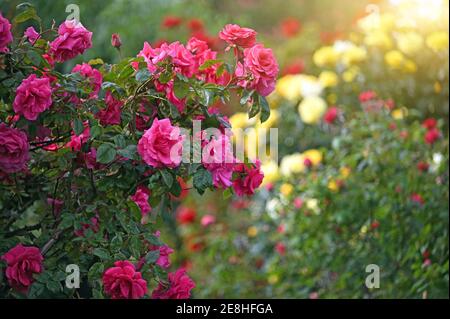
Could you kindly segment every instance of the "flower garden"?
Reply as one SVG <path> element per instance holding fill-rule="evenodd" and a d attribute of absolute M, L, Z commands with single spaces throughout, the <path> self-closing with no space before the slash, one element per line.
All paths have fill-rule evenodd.
<path fill-rule="evenodd" d="M 138 0 L 128 7 L 125 0 L 101 5 L 82 1 L 50 5 L 42 0 L 25 3 L 10 0 L 0 4 L 0 298 L 163 299 L 215 298 L 290 299 L 389 298 L 440 299 L 449 297 L 449 137 L 449 60 L 448 1 L 395 0 L 387 1 L 286 1 L 286 9 L 269 0 L 149 2 Z M 134 16 L 133 22 L 123 17 L 123 11 Z"/>

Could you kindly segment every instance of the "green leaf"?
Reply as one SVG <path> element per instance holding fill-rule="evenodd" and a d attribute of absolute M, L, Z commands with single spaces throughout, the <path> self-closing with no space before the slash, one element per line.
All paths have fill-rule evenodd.
<path fill-rule="evenodd" d="M 63 288 L 60 282 L 54 281 L 49 281 L 48 283 L 47 281 L 46 287 L 51 291 L 55 293 L 61 292 Z"/>
<path fill-rule="evenodd" d="M 74 125 L 74 131 L 77 136 L 81 135 L 82 134 L 84 130 L 84 126 L 82 121 L 80 119 L 76 118 L 73 123 Z"/>
<path fill-rule="evenodd" d="M 94 263 L 90 268 L 88 272 L 88 279 L 91 283 L 92 282 L 99 279 L 100 278 L 102 273 L 103 273 L 104 268 L 104 264 L 101 262 L 96 262 L 98 263 Z"/>
<path fill-rule="evenodd" d="M 31 286 L 28 293 L 28 297 L 33 299 L 38 297 L 44 292 L 45 288 L 44 284 L 37 282 L 36 282 L 31 285 Z"/>
<path fill-rule="evenodd" d="M 212 59 L 214 60 L 208 60 L 203 63 L 199 68 L 199 71 L 202 71 L 207 69 L 212 66 L 216 64 L 222 63 L 224 63 L 220 60 L 215 59 L 217 60 Z"/>
<path fill-rule="evenodd" d="M 169 82 L 173 77 L 173 74 L 169 72 L 165 72 L 163 73 L 159 76 L 158 80 L 161 84 L 165 84 Z"/>
<path fill-rule="evenodd" d="M 118 149 L 118 154 L 128 159 L 132 159 L 132 160 L 137 158 L 137 146 L 135 145 L 129 145 L 123 149 L 119 150 Z"/>
<path fill-rule="evenodd" d="M 224 190 L 223 195 L 223 199 L 225 199 L 225 200 L 230 198 L 231 196 L 232 198 L 233 192 L 232 188 L 228 188 Z"/>
<path fill-rule="evenodd" d="M 96 248 L 93 250 L 93 254 L 98 257 L 104 260 L 106 260 L 110 258 L 110 256 L 107 250 L 103 248 Z"/>
<path fill-rule="evenodd" d="M 165 184 L 166 184 L 169 189 L 172 187 L 174 180 L 174 178 L 170 171 L 166 170 L 161 170 L 160 172 L 163 180 Z"/>
<path fill-rule="evenodd" d="M 199 194 L 203 194 L 207 188 L 211 187 L 213 184 L 212 176 L 210 172 L 205 169 L 199 169 L 195 174 L 193 178 L 193 184 L 196 189 L 199 193 Z"/>
<path fill-rule="evenodd" d="M 148 252 L 145 257 L 146 263 L 151 264 L 151 263 L 155 263 L 158 259 L 160 255 L 160 254 L 159 250 L 154 250 L 149 252 Z"/>
<path fill-rule="evenodd" d="M 140 70 L 136 73 L 136 80 L 141 83 L 146 81 L 147 80 L 151 77 L 151 74 L 147 68 L 144 68 Z"/>
<path fill-rule="evenodd" d="M 123 135 L 117 135 L 113 138 L 115 145 L 119 148 L 125 148 L 126 146 L 126 141 Z"/>
<path fill-rule="evenodd" d="M 206 89 L 202 89 L 198 92 L 199 94 L 199 98 L 200 98 L 199 102 L 204 106 L 208 107 L 212 102 L 214 98 L 214 92 L 211 90 Z"/>
<path fill-rule="evenodd" d="M 152 234 L 148 234 L 145 238 L 150 244 L 157 246 L 162 246 L 163 244 L 160 239 L 156 236 Z"/>
<path fill-rule="evenodd" d="M 117 153 L 116 149 L 110 144 L 106 143 L 101 145 L 100 146 L 97 150 L 97 157 L 96 155 L 97 162 L 104 164 L 107 164 L 111 162 L 115 159 Z"/>
<path fill-rule="evenodd" d="M 262 124 L 263 123 L 268 120 L 268 119 L 270 116 L 270 107 L 265 97 L 260 95 L 259 98 L 259 103 L 261 107 L 261 114 L 260 118 Z"/>
<path fill-rule="evenodd" d="M 92 139 L 94 139 L 102 135 L 102 128 L 100 126 L 96 125 L 95 125 L 90 128 L 90 134 Z"/>
<path fill-rule="evenodd" d="M 138 236 L 132 236 L 130 242 L 130 249 L 133 257 L 137 258 L 137 260 L 140 256 L 141 241 L 140 241 Z"/>
<path fill-rule="evenodd" d="M 37 14 L 36 15 L 36 10 L 32 7 L 26 7 L 28 8 L 24 11 L 20 13 L 16 16 L 14 17 L 13 22 L 16 24 L 22 23 L 27 21 L 31 19 L 38 20 L 36 21 L 41 21 Z"/>
<path fill-rule="evenodd" d="M 30 60 L 34 66 L 40 66 L 43 60 L 40 54 L 33 50 L 29 50 L 27 53 L 27 56 Z"/>
<path fill-rule="evenodd" d="M 182 99 L 186 97 L 189 92 L 190 87 L 188 83 L 181 81 L 175 81 L 174 86 L 174 93 L 177 98 Z"/>
<path fill-rule="evenodd" d="M 173 196 L 178 197 L 181 195 L 182 189 L 180 183 L 176 180 L 175 180 L 170 190 L 170 192 Z"/>
<path fill-rule="evenodd" d="M 251 91 L 245 90 L 243 90 L 243 94 L 240 100 L 240 103 L 241 105 L 245 105 L 250 99 L 254 93 L 256 91 L 252 90 Z"/>
<path fill-rule="evenodd" d="M 249 119 L 253 118 L 254 117 L 260 112 L 261 108 L 258 102 L 259 101 L 254 101 L 254 102 L 250 108 L 249 112 L 248 113 Z"/>

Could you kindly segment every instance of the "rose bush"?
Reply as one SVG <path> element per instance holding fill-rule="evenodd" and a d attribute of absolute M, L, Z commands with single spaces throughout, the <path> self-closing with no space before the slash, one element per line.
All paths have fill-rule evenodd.
<path fill-rule="evenodd" d="M 163 243 L 158 230 L 158 221 L 171 218 L 172 206 L 191 189 L 203 194 L 207 190 L 224 189 L 227 193 L 253 194 L 263 180 L 259 163 L 224 155 L 217 146 L 229 142 L 229 136 L 223 133 L 231 124 L 214 107 L 228 104 L 232 96 L 237 96 L 252 118 L 259 114 L 262 123 L 270 117 L 270 111 L 265 96 L 274 89 L 278 66 L 271 50 L 256 42 L 256 32 L 251 29 L 227 26 L 221 33 L 233 48 L 231 52 L 216 52 L 202 39 L 191 38 L 186 45 L 174 41 L 154 48 L 146 41 L 141 53 L 112 65 L 99 58 L 76 65 L 68 75 L 59 72 L 59 65 L 81 55 L 92 46 L 92 33 L 79 22 L 72 20 L 46 30 L 29 27 L 23 36 L 12 38 L 11 23 L 0 14 L 0 217 L 0 253 L 2 257 L 0 281 L 0 296 L 9 297 L 144 298 L 189 298 L 195 285 L 183 267 L 170 273 L 170 256 L 175 250 Z M 33 21 L 41 22 L 34 8 L 27 4 L 18 7 L 19 13 L 13 20 L 13 27 Z M 64 284 L 68 264 L 78 265 L 81 287 L 73 289 Z M 199 163 L 192 160 L 199 150 L 189 146 L 198 137 L 201 150 L 214 149 L 214 163 L 200 156 Z M 201 131 L 195 136 L 190 134 L 195 119 L 201 121 Z M 119 35 L 112 35 L 112 44 L 116 49 L 122 46 Z M 220 134 L 208 136 L 207 129 L 216 129 Z M 221 54 L 230 54 L 230 64 L 221 58 Z"/>

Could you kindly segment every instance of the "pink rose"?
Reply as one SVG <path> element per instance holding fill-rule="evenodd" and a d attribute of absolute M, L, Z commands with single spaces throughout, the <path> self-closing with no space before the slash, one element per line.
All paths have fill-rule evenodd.
<path fill-rule="evenodd" d="M 136 270 L 134 265 L 128 261 L 116 261 L 113 267 L 106 270 L 103 275 L 103 280 L 104 290 L 107 295 L 111 296 L 112 299 L 138 299 L 144 296 L 147 292 L 147 282 L 142 277 L 141 273 Z"/>
<path fill-rule="evenodd" d="M 7 263 L 6 276 L 10 286 L 19 291 L 26 292 L 34 280 L 32 275 L 41 273 L 43 269 L 43 258 L 38 247 L 28 247 L 18 244 L 2 256 L 1 259 Z"/>
<path fill-rule="evenodd" d="M 202 150 L 202 165 L 211 173 L 214 186 L 218 188 L 227 188 L 233 185 L 232 178 L 233 170 L 236 159 L 234 158 L 232 144 L 230 139 L 227 135 L 223 134 L 218 137 L 213 137 L 210 141 L 205 143 Z"/>
<path fill-rule="evenodd" d="M 52 91 L 49 78 L 38 78 L 35 74 L 31 74 L 30 76 L 23 80 L 16 90 L 16 96 L 13 105 L 14 110 L 17 114 L 22 115 L 27 119 L 32 121 L 36 120 L 39 114 L 50 108 L 52 104 L 52 96 L 51 98 Z"/>
<path fill-rule="evenodd" d="M 122 44 L 121 39 L 119 35 L 120 34 L 115 33 L 113 35 L 112 33 L 111 42 L 112 46 L 119 49 L 120 48 Z"/>
<path fill-rule="evenodd" d="M 61 63 L 71 59 L 78 55 L 82 54 L 88 49 L 92 47 L 92 32 L 88 31 L 82 24 L 73 20 L 62 22 L 62 24 L 59 27 L 58 32 L 59 36 L 54 40 L 50 44 L 50 52 L 56 61 Z"/>
<path fill-rule="evenodd" d="M 9 51 L 10 50 L 6 47 L 13 41 L 13 37 L 11 31 L 11 25 L 9 21 L 5 18 L 2 15 L 0 11 L 0 53 L 5 53 Z"/>
<path fill-rule="evenodd" d="M 277 75 L 279 71 L 279 67 L 271 49 L 264 48 L 263 44 L 258 44 L 250 48 L 244 50 L 244 62 L 243 64 L 239 62 L 236 69 L 236 76 L 242 78 L 238 83 L 238 85 L 248 89 L 253 89 L 263 96 L 269 95 L 274 89 Z"/>
<path fill-rule="evenodd" d="M 261 171 L 260 167 L 261 165 L 259 161 L 257 161 L 254 166 L 249 167 L 247 164 L 240 164 L 236 165 L 234 171 L 238 176 L 233 183 L 233 187 L 235 191 L 238 196 L 249 195 L 254 195 L 255 191 L 261 184 L 265 175 Z"/>
<path fill-rule="evenodd" d="M 148 200 L 150 196 L 150 191 L 146 186 L 142 185 L 140 185 L 137 189 L 135 195 L 131 196 L 131 200 L 133 200 L 140 209 L 141 211 L 142 216 L 147 216 L 149 212 L 150 213 L 152 209 L 148 201 Z"/>
<path fill-rule="evenodd" d="M 204 227 L 206 227 L 210 225 L 215 223 L 216 219 L 214 215 L 206 214 L 208 215 L 204 215 L 201 219 L 201 225 Z"/>
<path fill-rule="evenodd" d="M 219 38 L 225 41 L 229 44 L 239 46 L 244 48 L 248 48 L 253 46 L 256 41 L 256 37 L 257 33 L 252 29 L 240 27 L 239 25 L 233 24 L 227 24 L 222 30 L 219 34 Z"/>
<path fill-rule="evenodd" d="M 40 35 L 34 28 L 35 27 L 29 27 L 25 30 L 24 34 L 27 38 L 29 42 L 33 45 L 39 39 Z"/>
<path fill-rule="evenodd" d="M 70 148 L 74 151 L 80 151 L 83 144 L 87 142 L 90 137 L 90 129 L 89 124 L 90 123 L 87 122 L 83 123 L 85 128 L 81 134 L 76 136 L 75 132 L 72 132 L 71 140 L 65 145 L 66 147 Z"/>
<path fill-rule="evenodd" d="M 166 245 L 163 245 L 159 246 L 152 246 L 150 250 L 159 250 L 159 256 L 157 262 L 156 260 L 156 264 L 165 269 L 169 268 L 171 264 L 170 261 L 169 257 L 174 251 L 173 249 Z M 156 231 L 154 235 L 159 238 L 160 236 L 160 231 Z"/>
<path fill-rule="evenodd" d="M 158 287 L 153 291 L 152 296 L 153 299 L 188 299 L 190 296 L 190 291 L 195 287 L 195 283 L 187 276 L 185 268 L 181 268 L 176 271 L 168 274 L 169 287 L 165 287 L 163 284 L 159 283 Z"/>
<path fill-rule="evenodd" d="M 78 73 L 88 80 L 89 83 L 91 88 L 91 91 L 89 95 L 90 98 L 93 99 L 97 98 L 99 92 L 101 88 L 102 82 L 103 80 L 102 75 L 98 70 L 91 67 L 92 66 L 86 63 L 82 63 L 84 64 L 78 64 L 72 69 L 72 73 Z"/>
<path fill-rule="evenodd" d="M 180 128 L 172 125 L 170 119 L 159 120 L 155 118 L 151 127 L 144 134 L 138 143 L 138 152 L 145 162 L 149 165 L 155 168 L 165 167 L 174 168 L 180 165 L 182 157 L 183 143 L 185 136 L 181 135 Z"/>
<path fill-rule="evenodd" d="M 28 139 L 25 133 L 17 129 L 7 127 L 4 123 L 0 123 L 0 171 L 7 173 L 14 173 L 20 171 L 25 168 L 27 163 L 29 159 L 29 148 Z"/>
<path fill-rule="evenodd" d="M 120 125 L 121 121 L 121 109 L 124 103 L 122 101 L 115 99 L 111 92 L 107 91 L 106 94 L 105 101 L 107 106 L 103 109 L 98 112 L 95 116 L 99 119 L 101 125 L 105 126 L 110 125 Z"/>

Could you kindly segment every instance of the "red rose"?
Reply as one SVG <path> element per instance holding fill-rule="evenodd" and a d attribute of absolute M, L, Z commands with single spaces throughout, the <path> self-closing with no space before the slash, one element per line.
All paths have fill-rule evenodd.
<path fill-rule="evenodd" d="M 432 130 L 432 129 L 436 128 L 437 124 L 437 120 L 433 118 L 429 118 L 423 121 L 422 126 L 428 130 Z"/>
<path fill-rule="evenodd" d="M 196 212 L 194 209 L 183 206 L 181 206 L 178 208 L 177 215 L 177 221 L 181 224 L 189 224 L 195 221 L 196 216 Z"/>
<path fill-rule="evenodd" d="M 113 299 L 138 299 L 144 296 L 147 292 L 147 282 L 142 277 L 141 273 L 136 270 L 134 265 L 128 261 L 116 261 L 113 267 L 107 269 L 103 275 L 103 282 L 105 293 Z"/>
<path fill-rule="evenodd" d="M 329 124 L 333 124 L 337 118 L 339 114 L 339 109 L 336 107 L 330 107 L 327 111 L 324 116 L 324 121 Z"/>
<path fill-rule="evenodd" d="M 120 48 L 122 44 L 121 39 L 119 35 L 120 34 L 115 33 L 113 35 L 112 33 L 111 42 L 112 46 L 116 48 Z"/>
<path fill-rule="evenodd" d="M 424 172 L 428 171 L 429 167 L 429 164 L 426 162 L 419 162 L 417 165 L 417 169 L 422 172 Z"/>
<path fill-rule="evenodd" d="M 183 20 L 179 17 L 175 16 L 166 16 L 163 21 L 162 24 L 163 27 L 168 28 L 174 28 L 180 25 L 182 21 Z"/>
<path fill-rule="evenodd" d="M 299 20 L 295 18 L 289 17 L 291 18 L 287 18 L 281 23 L 281 27 L 283 34 L 287 37 L 293 37 L 298 34 L 301 28 L 301 25 Z"/>
<path fill-rule="evenodd" d="M 7 263 L 6 276 L 10 286 L 19 291 L 26 292 L 34 280 L 32 275 L 41 273 L 43 269 L 42 263 L 43 261 L 43 257 L 40 252 L 39 248 L 22 246 L 22 244 L 19 244 L 11 249 L 0 258 Z"/>
<path fill-rule="evenodd" d="M 425 142 L 430 145 L 435 143 L 441 136 L 441 132 L 436 128 L 431 128 L 425 135 Z"/>

